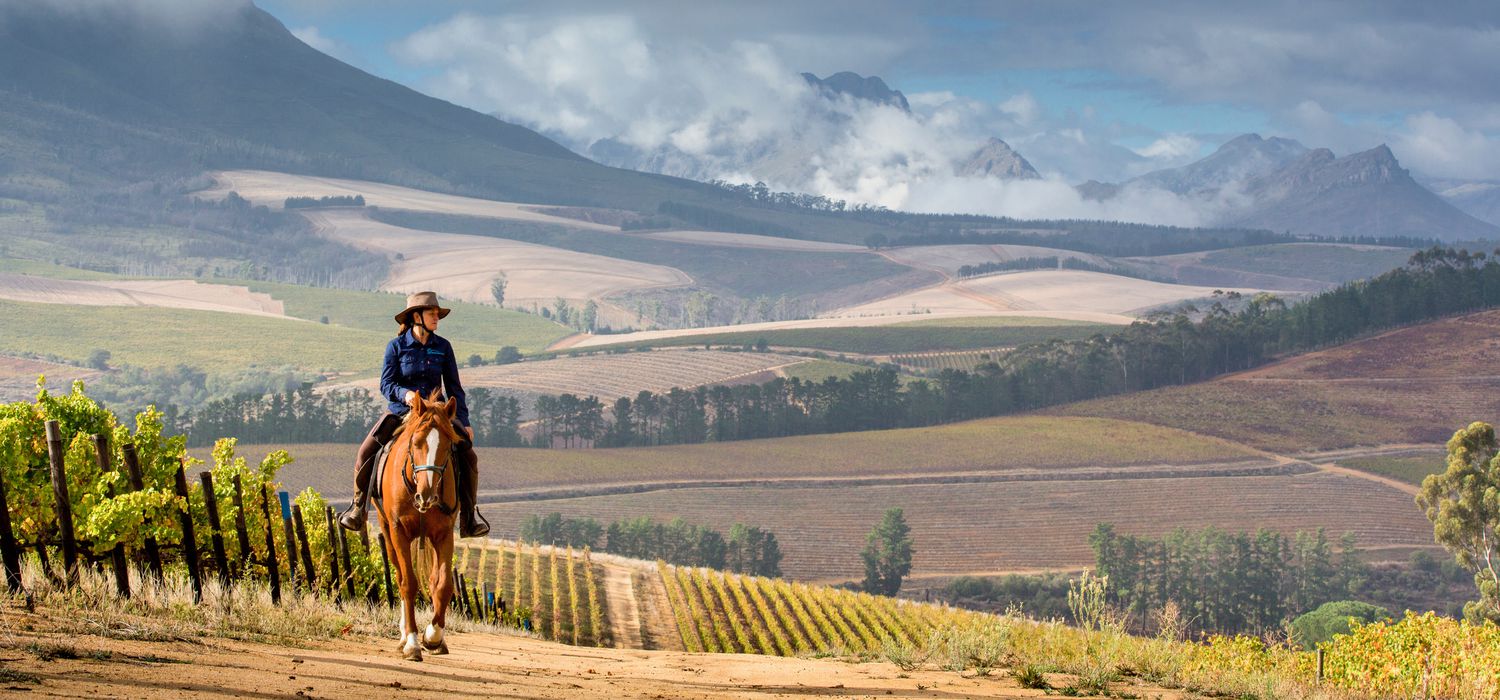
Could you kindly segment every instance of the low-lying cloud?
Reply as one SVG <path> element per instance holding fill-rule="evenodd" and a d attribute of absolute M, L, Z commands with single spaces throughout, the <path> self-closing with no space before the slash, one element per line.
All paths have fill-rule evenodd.
<path fill-rule="evenodd" d="M 1049 218 L 1111 218 L 1190 225 L 1204 222 L 1201 203 L 1182 201 L 1169 193 L 1128 190 L 1108 204 L 1084 200 L 1069 183 L 1076 167 L 1102 179 L 1123 177 L 1191 160 L 1200 145 L 1192 137 L 1170 134 L 1136 154 L 1085 131 L 1087 117 L 1071 115 L 1061 125 L 1028 93 L 989 103 L 941 92 L 910 95 L 911 113 L 890 105 L 820 92 L 809 85 L 772 43 L 740 40 L 714 47 L 684 39 L 649 38 L 633 16 L 617 14 L 562 18 L 491 17 L 463 14 L 410 36 L 393 47 L 399 60 L 436 71 L 424 87 L 440 96 L 539 129 L 585 154 L 601 144 L 637 155 L 639 167 L 702 179 L 720 178 L 735 182 L 764 181 L 776 189 L 810 192 L 848 201 L 916 211 L 946 211 Z M 1015 182 L 956 176 L 953 168 L 992 137 L 1005 138 L 1048 176 L 1039 181 Z"/>

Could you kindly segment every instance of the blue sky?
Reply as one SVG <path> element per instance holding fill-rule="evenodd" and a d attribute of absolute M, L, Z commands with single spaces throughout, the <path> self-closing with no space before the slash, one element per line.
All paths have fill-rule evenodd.
<path fill-rule="evenodd" d="M 878 76 L 909 95 L 954 95 L 974 130 L 1020 143 L 1039 168 L 1070 180 L 1123 178 L 1149 166 L 1178 164 L 1246 131 L 1286 136 L 1343 154 L 1388 142 L 1407 166 L 1430 178 L 1500 178 L 1500 46 L 1496 2 L 1453 2 L 1427 6 L 1393 2 L 1262 2 L 1245 8 L 1207 3 L 957 2 L 907 3 L 883 0 L 755 4 L 591 1 L 557 4 L 521 1 L 262 0 L 261 5 L 310 43 L 358 66 L 429 93 L 582 143 L 623 134 L 670 133 L 657 108 L 630 116 L 630 106 L 652 104 L 651 86 L 676 92 L 688 70 L 673 61 L 731 64 L 740 59 L 789 73 L 849 71 Z M 637 51 L 640 71 L 615 74 L 609 56 L 591 55 L 593 49 Z M 722 95 L 708 87 L 687 97 L 704 111 L 737 102 L 728 85 Z M 589 85 L 576 72 L 606 74 L 611 84 Z M 634 78 L 643 86 L 632 93 L 617 83 Z"/>

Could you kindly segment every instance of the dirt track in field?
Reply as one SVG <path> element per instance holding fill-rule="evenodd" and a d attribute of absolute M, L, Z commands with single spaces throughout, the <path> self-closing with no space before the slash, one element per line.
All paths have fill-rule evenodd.
<path fill-rule="evenodd" d="M 550 700 L 645 698 L 782 698 L 809 697 L 1002 698 L 1042 697 L 1043 691 L 1022 689 L 1004 671 L 987 678 L 932 670 L 903 672 L 885 661 L 853 664 L 837 660 L 572 647 L 528 638 L 474 633 L 449 633 L 450 655 L 428 656 L 420 663 L 402 661 L 389 640 L 365 637 L 311 642 L 304 649 L 211 638 L 200 643 L 131 641 L 43 632 L 11 634 L 0 648 L 0 658 L 8 674 L 0 692 L 28 697 L 109 697 L 390 698 L 517 697 Z M 26 647 L 30 645 L 69 647 L 78 658 L 41 659 Z M 1131 685 L 1129 691 L 1143 697 L 1179 698 L 1173 691 Z M 47 620 L 32 616 L 35 629 L 47 630 Z M 1066 685 L 1068 678 L 1057 676 L 1054 685 Z"/>

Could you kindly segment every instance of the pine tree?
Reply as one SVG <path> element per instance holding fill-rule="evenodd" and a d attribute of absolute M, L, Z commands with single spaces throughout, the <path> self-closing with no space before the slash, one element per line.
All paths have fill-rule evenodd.
<path fill-rule="evenodd" d="M 910 528 L 905 521 L 903 508 L 887 509 L 881 521 L 867 536 L 867 544 L 861 555 L 865 565 L 864 590 L 870 593 L 892 596 L 899 592 L 903 580 L 912 568 L 913 544 L 910 534 Z"/>

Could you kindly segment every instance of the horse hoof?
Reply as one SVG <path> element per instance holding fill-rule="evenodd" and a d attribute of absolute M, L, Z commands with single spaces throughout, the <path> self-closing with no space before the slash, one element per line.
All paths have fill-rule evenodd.
<path fill-rule="evenodd" d="M 440 642 L 436 645 L 431 645 L 424 643 L 424 646 L 426 650 L 435 655 L 445 655 L 449 653 L 449 651 L 445 641 L 444 642 Z"/>
<path fill-rule="evenodd" d="M 403 658 L 409 661 L 420 662 L 423 660 L 422 656 L 422 652 L 420 648 L 415 648 L 409 652 L 403 653 Z"/>

